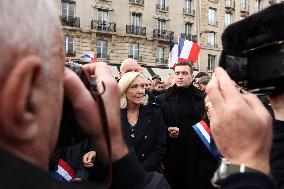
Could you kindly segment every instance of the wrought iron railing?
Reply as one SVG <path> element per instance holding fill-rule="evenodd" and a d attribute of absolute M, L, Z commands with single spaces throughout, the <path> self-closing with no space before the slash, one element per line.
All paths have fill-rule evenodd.
<path fill-rule="evenodd" d="M 129 34 L 139 35 L 146 36 L 146 27 L 137 26 L 131 25 L 126 25 L 126 33 Z"/>
<path fill-rule="evenodd" d="M 67 16 L 69 17 L 65 16 L 60 16 L 60 18 L 62 26 L 65 26 L 76 27 L 80 28 L 80 19 L 79 17 Z"/>
<path fill-rule="evenodd" d="M 116 23 L 112 22 L 103 21 L 99 20 L 92 20 L 91 23 L 91 29 L 95 29 L 99 31 L 114 32 L 116 32 Z"/>
<path fill-rule="evenodd" d="M 163 39 L 170 40 L 174 38 L 174 32 L 165 30 L 155 29 L 153 31 L 153 38 Z"/>

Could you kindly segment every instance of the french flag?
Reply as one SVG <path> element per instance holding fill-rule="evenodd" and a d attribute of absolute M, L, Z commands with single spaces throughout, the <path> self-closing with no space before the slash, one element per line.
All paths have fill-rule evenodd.
<path fill-rule="evenodd" d="M 58 167 L 57 171 L 51 173 L 52 176 L 57 180 L 61 182 L 69 182 L 74 178 L 75 174 L 73 170 L 66 162 L 61 159 L 60 159 L 58 163 Z"/>
<path fill-rule="evenodd" d="M 89 54 L 85 54 L 80 57 L 83 58 L 87 60 L 92 62 L 96 62 L 96 58 L 97 60 L 96 55 L 95 57 L 93 53 L 87 53 Z"/>
<path fill-rule="evenodd" d="M 183 38 L 179 38 L 178 49 L 178 62 L 196 62 L 197 59 L 200 51 L 200 47 L 197 43 L 187 40 Z"/>

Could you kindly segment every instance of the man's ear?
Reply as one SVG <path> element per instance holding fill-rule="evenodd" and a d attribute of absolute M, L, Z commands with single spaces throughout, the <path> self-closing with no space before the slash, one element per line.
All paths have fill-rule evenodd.
<path fill-rule="evenodd" d="M 38 57 L 33 55 L 29 55 L 22 58 L 18 61 L 12 69 L 8 76 L 3 88 L 2 95 L 2 104 L 1 104 L 4 115 L 4 120 L 3 118 L 4 126 L 4 131 L 7 136 L 15 140 L 22 141 L 28 141 L 36 136 L 38 132 L 39 126 L 37 122 L 37 105 L 33 99 L 36 96 L 37 88 L 36 82 L 38 79 L 42 70 L 42 66 L 41 59 Z"/>

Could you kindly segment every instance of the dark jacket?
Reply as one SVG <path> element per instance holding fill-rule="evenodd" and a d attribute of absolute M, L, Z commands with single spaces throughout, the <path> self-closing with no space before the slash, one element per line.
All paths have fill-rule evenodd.
<path fill-rule="evenodd" d="M 178 127 L 180 131 L 178 138 L 173 139 L 167 135 L 167 152 L 164 160 L 165 170 L 165 175 L 173 189 L 177 188 L 182 189 L 182 188 L 193 189 L 203 189 L 205 184 L 210 183 L 210 177 L 217 164 L 217 162 L 211 154 L 207 150 L 200 140 L 192 127 L 196 123 L 200 121 L 204 111 L 204 94 L 192 85 L 191 85 L 185 89 L 181 89 L 174 85 L 168 92 L 158 97 L 158 101 L 162 109 L 163 117 L 167 127 Z"/>
<path fill-rule="evenodd" d="M 137 156 L 142 165 L 147 171 L 151 171 L 158 170 L 163 157 L 166 151 L 166 130 L 160 108 L 153 105 L 149 105 L 145 106 L 141 105 L 139 109 L 139 115 L 137 124 L 134 126 L 132 128 L 128 122 L 127 115 L 127 109 L 121 109 L 121 119 L 124 137 L 128 145 L 134 148 Z M 132 137 L 132 129 L 134 129 L 134 137 Z"/>
<path fill-rule="evenodd" d="M 271 153 L 270 158 L 271 172 L 275 182 L 276 186 L 277 189 L 284 189 L 284 121 L 274 120 L 273 125 L 273 140 Z"/>
<path fill-rule="evenodd" d="M 4 151 L 0 150 L 0 179 L 1 177 L 0 188 L 3 189 L 19 189 L 23 188 L 32 189 L 98 189 L 107 188 L 100 184 L 91 182 L 89 183 L 82 182 L 70 183 L 60 183 L 54 180 L 52 177 L 42 170 L 29 163 L 22 160 L 15 156 Z M 120 188 L 129 189 L 168 189 L 170 188 L 168 184 L 163 177 L 163 176 L 157 173 L 148 173 L 143 170 L 138 161 L 134 153 L 129 153 L 121 159 L 113 163 L 112 189 L 122 189 Z"/>

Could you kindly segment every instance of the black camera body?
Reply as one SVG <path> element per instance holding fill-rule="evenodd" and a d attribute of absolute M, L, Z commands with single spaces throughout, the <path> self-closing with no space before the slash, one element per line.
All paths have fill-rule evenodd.
<path fill-rule="evenodd" d="M 219 65 L 225 69 L 233 80 L 253 93 L 261 95 L 276 95 L 284 91 L 284 26 L 283 22 L 284 18 L 284 3 L 280 3 L 271 6 L 227 27 L 222 35 L 222 40 L 223 50 L 220 58 Z"/>
<path fill-rule="evenodd" d="M 247 89 L 251 92 L 260 95 L 270 95 L 277 94 L 283 92 L 284 88 L 284 41 L 279 41 L 266 45 L 247 51 L 243 53 L 239 53 L 229 52 L 223 51 L 220 60 L 219 65 L 224 68 L 233 80 L 241 86 Z"/>
<path fill-rule="evenodd" d="M 63 109 L 62 116 L 60 124 L 60 129 L 58 141 L 57 146 L 61 147 L 73 145 L 78 143 L 82 141 L 87 138 L 87 136 L 81 128 L 75 117 L 75 116 L 72 105 L 68 98 L 64 96 Z M 84 83 L 85 78 L 83 76 L 82 71 L 82 67 L 80 64 L 70 63 L 66 63 L 65 66 L 75 72 L 81 79 Z"/>

